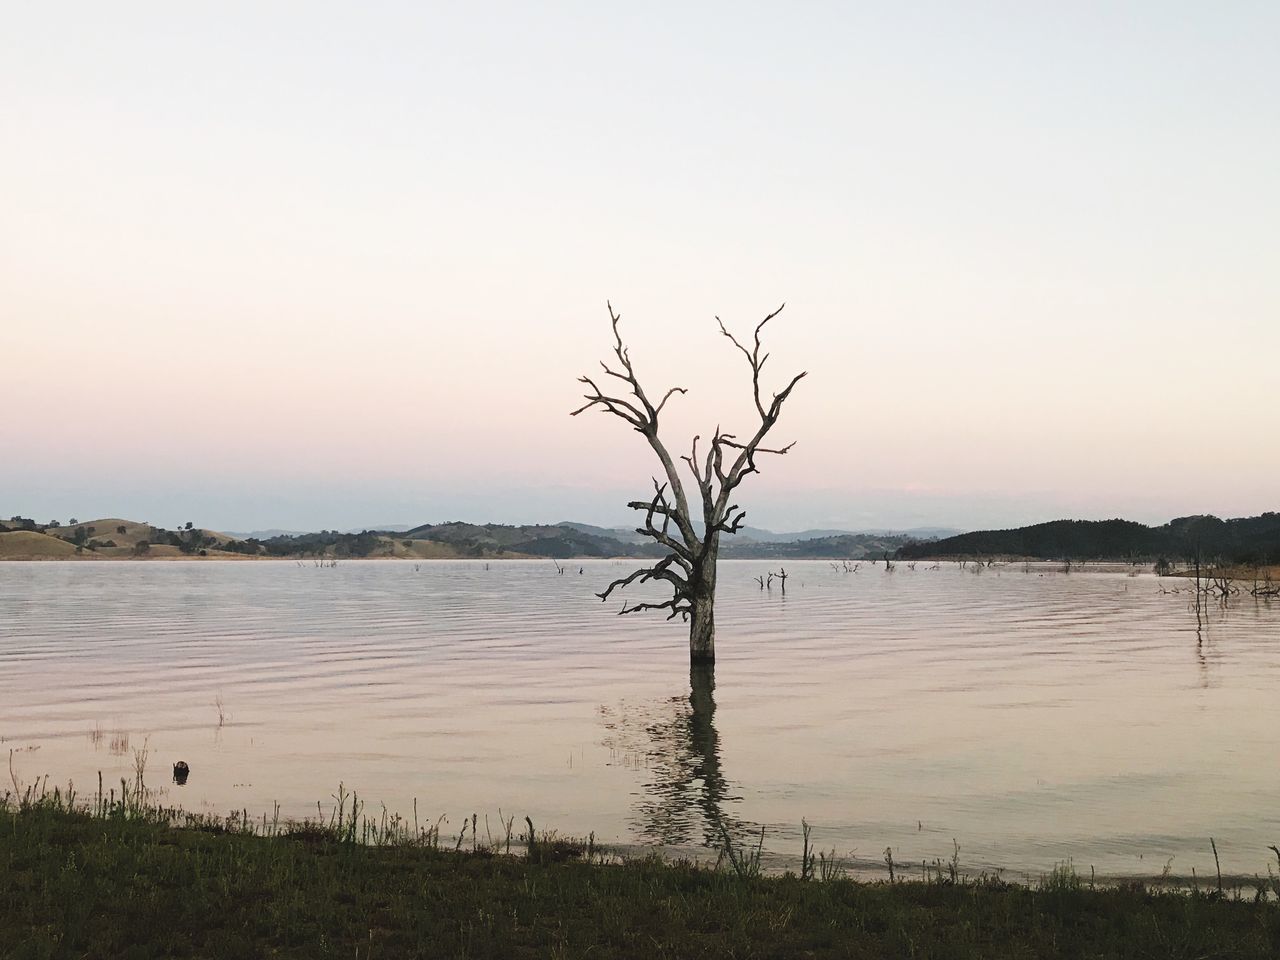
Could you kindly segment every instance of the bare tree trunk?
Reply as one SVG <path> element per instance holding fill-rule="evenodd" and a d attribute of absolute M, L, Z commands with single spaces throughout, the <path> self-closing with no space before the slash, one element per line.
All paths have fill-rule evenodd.
<path fill-rule="evenodd" d="M 695 605 L 690 624 L 690 664 L 714 664 L 715 659 L 714 644 L 715 629 L 714 622 L 714 598 L 709 598 L 705 601 Z"/>
<path fill-rule="evenodd" d="M 715 598 L 716 564 L 718 549 L 718 536 L 709 544 L 706 556 L 695 567 L 690 579 L 693 592 L 692 609 L 690 620 L 690 664 L 714 664 L 715 656 L 714 642 L 715 636 L 714 606 Z"/>
<path fill-rule="evenodd" d="M 714 646 L 715 627 L 714 622 L 714 597 L 695 604 L 690 624 L 690 664 L 714 664 L 715 657 Z"/>

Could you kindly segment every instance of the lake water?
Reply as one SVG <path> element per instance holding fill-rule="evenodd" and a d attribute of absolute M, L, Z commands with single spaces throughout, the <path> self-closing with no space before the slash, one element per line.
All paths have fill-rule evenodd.
<path fill-rule="evenodd" d="M 861 872 L 882 869 L 886 846 L 900 865 L 950 858 L 958 841 L 961 871 L 1002 868 L 1009 878 L 1036 877 L 1064 860 L 1106 876 L 1176 874 L 1213 875 L 1213 836 L 1227 874 L 1266 874 L 1270 843 L 1280 843 L 1280 607 L 1242 597 L 1209 613 L 1201 630 L 1186 595 L 1161 592 L 1180 583 L 1103 567 L 1068 574 L 1048 565 L 886 570 L 865 562 L 852 574 L 820 561 L 790 563 L 787 593 L 761 591 L 752 578 L 777 563 L 722 561 L 715 678 L 689 672 L 685 629 L 650 613 L 620 617 L 592 594 L 631 566 L 611 561 L 573 562 L 562 576 L 551 562 L 341 562 L 334 568 L 275 562 L 0 563 L 0 736 L 21 782 L 43 774 L 86 792 L 133 774 L 135 748 L 149 744 L 151 784 L 166 784 L 174 760 L 190 763 L 190 780 L 164 797 L 191 810 L 307 813 L 330 809 L 340 780 L 376 809 L 447 816 L 446 833 L 475 811 L 497 831 L 498 812 L 624 847 L 651 845 L 704 856 L 720 822 L 740 835 L 763 827 L 772 864 L 795 863 L 802 816 L 812 824 L 815 844 L 847 856 Z"/>

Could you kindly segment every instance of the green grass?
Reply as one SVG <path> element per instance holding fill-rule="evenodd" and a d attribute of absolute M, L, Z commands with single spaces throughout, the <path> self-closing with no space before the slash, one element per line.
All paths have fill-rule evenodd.
<path fill-rule="evenodd" d="M 442 836 L 437 826 L 386 816 L 364 817 L 358 799 L 342 793 L 342 810 L 323 822 L 283 823 L 277 817 L 214 819 L 151 806 L 125 786 L 124 799 L 91 800 L 86 810 L 59 795 L 0 804 L 0 958 L 299 957 L 387 958 L 396 957 L 704 957 L 1133 958 L 1274 957 L 1280 954 L 1280 909 L 1273 902 L 1203 893 L 1154 892 L 1137 885 L 1097 890 L 1064 867 L 1034 888 L 989 880 L 967 882 L 942 869 L 932 882 L 863 883 L 841 878 L 764 877 L 747 867 L 716 869 L 650 859 L 605 864 L 592 849 L 536 833 L 526 855 L 522 837 L 510 857 L 487 850 L 511 842 L 510 819 L 491 835 L 482 821 L 469 821 L 465 834 Z"/>

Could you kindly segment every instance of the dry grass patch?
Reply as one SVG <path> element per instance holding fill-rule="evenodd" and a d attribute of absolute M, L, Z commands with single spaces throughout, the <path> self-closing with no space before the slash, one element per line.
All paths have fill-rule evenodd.
<path fill-rule="evenodd" d="M 72 544 L 49 535 L 33 531 L 13 531 L 0 534 L 0 559 L 11 560 L 67 559 L 76 557 L 76 547 Z"/>

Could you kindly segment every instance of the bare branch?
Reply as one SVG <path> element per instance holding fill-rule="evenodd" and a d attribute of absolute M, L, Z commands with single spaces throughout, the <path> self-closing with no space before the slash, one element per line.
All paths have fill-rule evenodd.
<path fill-rule="evenodd" d="M 584 395 L 585 404 L 572 412 L 574 416 L 593 407 L 597 407 L 624 420 L 644 436 L 662 463 L 675 503 L 675 510 L 669 514 L 679 530 L 687 551 L 691 553 L 700 547 L 701 543 L 690 521 L 687 499 L 674 462 L 658 435 L 658 415 L 670 398 L 677 393 L 685 394 L 687 390 L 682 387 L 674 387 L 666 391 L 656 407 L 651 403 L 636 375 L 619 327 L 621 317 L 613 309 L 611 303 L 607 303 L 614 340 L 613 352 L 620 369 L 611 368 L 606 362 L 601 364 L 606 374 L 628 384 L 633 400 L 606 395 L 588 376 L 579 379 L 588 385 L 592 392 Z"/>
<path fill-rule="evenodd" d="M 771 454 L 784 455 L 795 446 L 795 441 L 783 447 L 775 449 L 759 447 L 750 448 L 752 453 L 766 453 Z M 722 439 L 722 445 L 728 447 L 744 450 L 750 449 L 746 445 L 740 444 L 731 440 Z"/>
<path fill-rule="evenodd" d="M 570 415 L 575 416 L 594 406 L 600 406 L 604 412 L 611 413 L 625 420 L 642 433 L 647 423 L 645 414 L 630 402 L 623 399 L 605 395 L 590 377 L 584 376 L 579 378 L 579 382 L 587 384 L 593 392 L 583 396 L 587 403 L 572 411 Z"/>
<path fill-rule="evenodd" d="M 611 369 L 604 361 L 600 361 L 600 365 L 606 374 L 621 380 L 630 384 L 630 377 Z"/>
<path fill-rule="evenodd" d="M 660 485 L 654 478 L 655 496 L 651 501 L 632 501 L 627 504 L 630 508 L 645 511 L 646 515 L 643 527 L 636 528 L 636 532 L 652 538 L 660 544 L 673 551 L 673 557 L 688 568 L 694 552 L 688 545 L 677 540 L 669 535 L 669 520 L 676 519 L 679 524 L 679 507 L 674 507 L 665 499 L 666 484 Z M 654 526 L 653 519 L 655 514 L 663 516 L 663 524 L 661 530 Z"/>
<path fill-rule="evenodd" d="M 785 308 L 785 303 L 764 318 L 756 327 L 754 333 L 754 348 L 750 351 L 728 331 L 720 317 L 716 317 L 723 335 L 727 337 L 746 357 L 752 369 L 753 385 L 753 399 L 762 420 L 768 417 L 761 399 L 759 382 L 760 372 L 769 355 L 760 356 L 761 343 L 760 334 L 765 325 Z"/>
<path fill-rule="evenodd" d="M 705 502 L 710 482 L 710 473 L 700 472 L 697 447 L 701 435 L 695 435 L 692 442 L 691 454 L 681 458 L 688 465 L 696 480 Z"/>
<path fill-rule="evenodd" d="M 687 585 L 687 581 L 669 567 L 675 558 L 668 556 L 653 566 L 638 569 L 627 576 L 613 581 L 608 586 L 602 593 L 596 594 L 602 601 L 607 601 L 614 590 L 625 587 L 638 579 L 642 583 L 654 579 L 661 579 L 671 583 L 677 588 L 677 593 L 681 593 Z"/>
<path fill-rule="evenodd" d="M 628 607 L 625 602 L 618 615 L 622 615 L 649 610 L 669 609 L 671 612 L 667 619 L 672 619 L 681 614 L 686 620 L 693 611 L 692 605 L 683 602 L 675 596 L 671 600 L 659 602 L 642 602 Z"/>
<path fill-rule="evenodd" d="M 734 534 L 738 532 L 745 519 L 746 514 L 745 510 L 742 510 L 735 504 L 728 507 L 725 512 L 725 518 L 720 521 L 716 524 L 715 529 L 727 533 Z M 733 516 L 735 511 L 737 511 L 737 515 Z"/>
<path fill-rule="evenodd" d="M 768 417 L 772 420 L 776 421 L 782 405 L 796 385 L 799 381 L 807 376 L 807 371 L 803 371 L 795 376 L 784 390 L 774 395 L 770 408 Z"/>
<path fill-rule="evenodd" d="M 674 394 L 679 393 L 683 395 L 688 393 L 687 388 L 679 387 L 672 387 L 665 394 L 655 409 L 655 414 L 660 413 L 670 397 Z"/>
<path fill-rule="evenodd" d="M 717 434 L 713 440 L 716 456 L 714 468 L 721 487 L 713 509 L 708 512 L 719 524 L 725 522 L 728 497 L 747 475 L 758 472 L 754 457 L 758 453 L 785 454 L 794 444 L 776 448 L 761 447 L 761 443 L 778 420 L 782 406 L 800 380 L 808 374 L 804 371 L 793 377 L 784 389 L 774 394 L 767 408 L 761 396 L 760 371 L 770 354 L 761 354 L 761 332 L 767 323 L 780 313 L 785 304 L 764 318 L 755 328 L 752 349 L 748 350 L 739 340 L 730 333 L 717 316 L 722 333 L 743 353 L 751 366 L 753 399 L 760 417 L 760 425 L 747 443 L 738 442 L 732 434 Z M 726 473 L 720 459 L 722 448 L 731 448 L 740 452 Z"/>
<path fill-rule="evenodd" d="M 722 333 L 726 337 L 740 350 L 751 364 L 755 366 L 751 352 L 746 349 L 728 330 L 721 319 L 717 314 L 716 319 Z"/>

